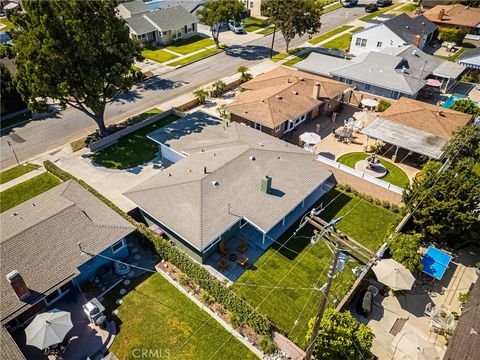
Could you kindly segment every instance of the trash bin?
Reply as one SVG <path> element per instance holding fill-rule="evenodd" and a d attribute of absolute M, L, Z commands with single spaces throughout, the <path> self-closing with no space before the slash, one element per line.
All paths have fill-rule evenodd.
<path fill-rule="evenodd" d="M 105 329 L 107 321 L 106 316 L 102 315 L 96 319 L 95 324 L 101 329 Z"/>

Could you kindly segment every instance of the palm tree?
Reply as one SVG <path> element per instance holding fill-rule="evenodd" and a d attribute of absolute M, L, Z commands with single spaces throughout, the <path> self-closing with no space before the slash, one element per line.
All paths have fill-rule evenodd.
<path fill-rule="evenodd" d="M 199 88 L 193 92 L 193 94 L 196 98 L 200 104 L 204 104 L 205 103 L 208 96 L 208 94 L 206 90 L 202 88 Z"/>
<path fill-rule="evenodd" d="M 245 66 L 240 66 L 237 70 L 237 72 L 241 74 L 240 79 L 241 82 L 243 83 L 248 81 L 252 79 L 253 77 L 248 71 L 249 69 Z"/>
<path fill-rule="evenodd" d="M 224 93 L 227 86 L 228 85 L 224 82 L 220 80 L 218 80 L 211 85 L 211 87 L 215 96 L 216 97 L 220 97 Z"/>

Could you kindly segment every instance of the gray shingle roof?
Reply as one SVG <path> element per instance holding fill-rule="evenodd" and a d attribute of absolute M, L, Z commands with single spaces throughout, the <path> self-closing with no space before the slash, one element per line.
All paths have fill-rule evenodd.
<path fill-rule="evenodd" d="M 422 15 L 418 16 L 412 17 L 404 13 L 394 17 L 389 20 L 384 22 L 383 24 L 400 37 L 408 44 L 415 44 L 415 37 L 418 35 L 429 34 L 433 32 L 437 29 L 437 26 L 432 22 Z"/>
<path fill-rule="evenodd" d="M 2 296 L 0 312 L 2 322 L 15 317 L 35 302 L 30 298 L 28 304 L 18 299 L 5 275 L 14 270 L 19 271 L 31 291 L 41 299 L 43 294 L 56 287 L 66 279 L 78 273 L 77 267 L 91 258 L 81 253 L 78 247 L 79 242 L 87 250 L 93 253 L 101 252 L 136 229 L 127 221 L 74 181 L 68 181 L 11 209 L 0 214 L 1 229 L 0 246 L 2 257 L 0 265 L 0 288 Z"/>
<path fill-rule="evenodd" d="M 138 35 L 140 35 L 151 32 L 156 31 L 157 29 L 154 25 L 142 16 L 136 16 L 138 17 L 134 17 L 125 19 L 129 27 L 132 31 Z"/>
<path fill-rule="evenodd" d="M 471 49 L 468 49 L 456 59 L 457 63 L 467 66 L 478 68 L 480 68 L 480 48 L 475 48 Z"/>
<path fill-rule="evenodd" d="M 138 0 L 134 0 L 136 1 L 125 2 L 119 5 L 125 7 L 132 15 L 135 14 L 148 11 L 149 10 L 147 6 L 144 2 L 145 1 Z"/>
<path fill-rule="evenodd" d="M 342 58 L 321 54 L 313 52 L 304 60 L 293 66 L 300 70 L 317 74 L 322 76 L 326 76 L 331 77 L 331 72 L 342 67 L 351 65 L 350 61 Z"/>
<path fill-rule="evenodd" d="M 198 249 L 202 250 L 227 229 L 244 217 L 265 231 L 269 230 L 314 190 L 330 177 L 331 173 L 321 167 L 314 154 L 239 123 L 230 123 L 228 127 L 224 123 L 206 114 L 197 112 L 186 117 L 153 133 L 150 137 L 165 144 L 178 152 L 186 152 L 188 156 L 127 192 L 126 196 L 144 210 Z M 266 194 L 260 191 L 261 179 L 267 175 L 272 176 L 272 187 L 276 190 L 271 194 Z M 216 181 L 220 184 L 214 187 L 212 181 Z"/>
<path fill-rule="evenodd" d="M 151 11 L 140 16 L 125 19 L 128 25 L 135 33 L 139 35 L 157 30 L 165 31 L 177 29 L 190 24 L 199 22 L 196 17 L 181 6 L 176 6 L 167 8 Z"/>
<path fill-rule="evenodd" d="M 0 339 L 1 343 L 0 350 L 0 358 L 3 360 L 20 360 L 25 359 L 24 355 L 22 354 L 17 345 L 10 335 L 3 327 L 0 330 Z"/>

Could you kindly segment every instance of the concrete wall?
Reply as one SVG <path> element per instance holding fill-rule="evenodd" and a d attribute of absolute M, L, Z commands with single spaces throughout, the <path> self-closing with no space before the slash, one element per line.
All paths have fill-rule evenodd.
<path fill-rule="evenodd" d="M 161 144 L 159 145 L 162 157 L 163 158 L 167 159 L 170 163 L 175 163 L 179 161 L 185 157 L 174 150 L 167 146 L 163 144 Z"/>

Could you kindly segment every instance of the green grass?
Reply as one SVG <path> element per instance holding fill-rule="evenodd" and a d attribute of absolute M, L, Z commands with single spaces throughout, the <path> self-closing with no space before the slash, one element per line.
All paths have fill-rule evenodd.
<path fill-rule="evenodd" d="M 351 31 L 349 32 L 353 34 L 358 32 L 364 29 L 364 27 L 360 26 L 361 27 L 357 27 L 351 30 Z"/>
<path fill-rule="evenodd" d="M 246 19 L 242 24 L 243 29 L 248 32 L 252 32 L 260 29 L 268 27 L 270 25 L 267 21 L 257 18 L 253 17 Z"/>
<path fill-rule="evenodd" d="M 339 27 L 325 33 L 317 37 L 310 40 L 309 39 L 309 43 L 313 44 L 317 44 L 328 39 L 329 38 L 334 36 L 349 29 L 353 27 L 354 26 L 344 25 Z"/>
<path fill-rule="evenodd" d="M 121 124 L 128 126 L 138 123 L 145 120 L 150 117 L 157 114 L 163 113 L 163 111 L 157 108 L 152 108 L 138 115 L 129 118 Z"/>
<path fill-rule="evenodd" d="M 138 67 L 134 65 L 133 66 L 132 64 L 131 69 L 136 72 L 140 71 L 142 70 Z"/>
<path fill-rule="evenodd" d="M 359 18 L 359 20 L 363 21 L 367 21 L 376 17 L 393 9 L 399 5 L 396 3 L 386 7 L 382 8 L 382 9 Z"/>
<path fill-rule="evenodd" d="M 455 62 L 458 57 L 465 51 L 465 48 L 460 48 L 455 54 L 451 56 L 445 56 L 435 55 L 435 56 L 444 60 L 451 61 L 451 62 Z"/>
<path fill-rule="evenodd" d="M 476 173 L 479 177 L 480 175 L 480 163 L 476 163 L 473 168 L 474 173 Z"/>
<path fill-rule="evenodd" d="M 325 283 L 327 267 L 331 259 L 331 252 L 322 240 L 313 245 L 309 242 L 313 232 L 313 226 L 307 225 L 299 231 L 296 237 L 286 243 L 286 247 L 301 254 L 296 254 L 284 248 L 277 252 L 280 245 L 275 244 L 269 249 L 233 285 L 233 289 L 251 304 L 256 307 L 265 297 L 267 299 L 259 307 L 260 312 L 266 315 L 276 326 L 301 347 L 305 348 L 306 322 L 316 313 L 321 296 L 321 292 L 315 291 L 309 300 L 311 291 L 298 288 L 310 288 L 315 285 L 320 287 Z M 331 200 L 336 199 L 320 216 L 328 221 L 346 214 L 338 225 L 338 229 L 375 251 L 379 248 L 398 221 L 398 216 L 390 211 L 334 189 L 319 200 L 326 206 Z M 349 262 L 346 268 L 335 279 L 329 300 L 335 298 L 340 301 L 354 282 L 355 278 L 351 270 L 357 263 Z M 290 271 L 278 287 L 290 287 L 295 289 L 276 289 L 267 297 L 272 288 Z M 296 228 L 296 223 L 278 242 L 284 243 Z M 259 287 L 242 286 L 241 283 L 269 286 L 265 288 Z M 294 327 L 294 323 L 298 318 L 298 325 Z M 330 302 L 329 306 L 334 306 L 334 302 Z M 289 270 L 296 264 L 292 271 Z"/>
<path fill-rule="evenodd" d="M 122 138 L 117 142 L 106 148 L 96 152 L 90 156 L 90 159 L 97 164 L 112 169 L 126 169 L 143 164 L 155 158 L 158 151 L 158 144 L 146 138 L 149 133 L 166 125 L 178 119 L 177 115 L 171 115 L 167 117 L 134 132 Z"/>
<path fill-rule="evenodd" d="M 330 6 L 325 6 L 323 12 L 323 14 L 325 14 L 338 9 L 342 8 L 344 6 L 341 3 L 337 2 Z"/>
<path fill-rule="evenodd" d="M 274 55 L 271 60 L 274 62 L 277 62 L 284 59 L 290 55 L 291 54 L 283 53 L 279 53 L 275 55 Z"/>
<path fill-rule="evenodd" d="M 193 55 L 168 64 L 170 66 L 178 66 L 188 64 L 206 57 L 220 52 L 224 50 L 221 49 L 213 48 L 212 49 L 208 49 L 201 52 Z"/>
<path fill-rule="evenodd" d="M 381 179 L 392 184 L 398 186 L 402 188 L 409 184 L 409 179 L 405 172 L 397 166 L 390 162 L 383 159 L 380 159 L 381 164 L 385 166 L 388 171 L 387 175 Z M 359 161 L 364 159 L 370 155 L 362 152 L 353 152 L 340 156 L 336 161 L 352 168 L 355 168 L 355 164 Z"/>
<path fill-rule="evenodd" d="M 5 171 L 0 172 L 0 184 L 2 184 L 6 183 L 27 173 L 37 169 L 39 168 L 39 166 L 34 164 L 27 163 L 15 167 Z"/>
<path fill-rule="evenodd" d="M 322 45 L 322 47 L 336 49 L 344 51 L 348 51 L 350 46 L 352 35 L 351 33 L 346 33 Z"/>
<path fill-rule="evenodd" d="M 311 51 L 306 51 L 285 62 L 283 65 L 292 67 L 292 66 L 301 61 L 305 59 L 310 55 Z M 304 49 L 302 48 L 298 48 L 293 50 L 295 50 L 294 52 L 289 50 L 289 55 L 295 54 L 296 53 Z"/>
<path fill-rule="evenodd" d="M 48 190 L 61 183 L 59 179 L 48 173 L 43 173 L 12 187 L 0 192 L 0 212 L 3 212 L 38 195 Z"/>
<path fill-rule="evenodd" d="M 146 50 L 142 50 L 141 54 L 144 58 L 152 60 L 161 63 L 169 61 L 178 57 L 178 56 L 175 55 L 163 50 L 150 50 L 144 49 Z"/>
<path fill-rule="evenodd" d="M 267 35 L 268 35 L 274 32 L 274 28 L 273 26 L 258 32 L 258 34 Z"/>
<path fill-rule="evenodd" d="M 159 274 L 154 274 L 123 297 L 122 303 L 118 308 L 118 317 L 121 322 L 120 328 L 110 349 L 119 359 L 136 359 L 134 349 L 150 349 L 164 355 L 160 358 L 177 359 L 196 359 L 200 360 L 219 359 L 258 359 L 252 352 L 229 333 L 215 320 L 202 310 Z"/>
<path fill-rule="evenodd" d="M 414 12 L 417 8 L 417 5 L 413 4 L 408 4 L 402 7 L 396 10 L 406 13 Z"/>
<path fill-rule="evenodd" d="M 14 26 L 13 23 L 6 18 L 2 18 L 1 20 L 0 18 L 0 23 L 1 23 L 5 25 L 5 27 L 1 28 L 0 31 L 7 31 L 12 30 Z"/>
<path fill-rule="evenodd" d="M 184 39 L 177 41 L 173 44 L 167 47 L 168 50 L 175 52 L 179 54 L 184 55 L 188 54 L 192 52 L 200 50 L 208 46 L 214 45 L 216 43 L 212 39 L 199 36 L 192 36 L 192 37 Z"/>

